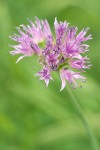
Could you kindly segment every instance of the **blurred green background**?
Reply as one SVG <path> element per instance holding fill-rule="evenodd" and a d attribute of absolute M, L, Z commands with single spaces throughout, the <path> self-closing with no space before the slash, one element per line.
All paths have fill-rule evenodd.
<path fill-rule="evenodd" d="M 47 89 L 44 85 L 42 81 L 41 83 L 34 75 L 38 70 L 38 66 L 35 68 L 33 67 L 37 65 L 37 61 L 35 57 L 26 58 L 17 64 L 14 64 L 18 57 L 12 57 L 8 52 L 12 49 L 7 45 L 15 43 L 7 37 L 14 32 L 16 32 L 15 27 L 21 24 L 28 24 L 27 17 L 34 21 L 34 15 L 42 19 L 47 18 L 51 26 L 53 27 L 54 18 L 58 16 L 58 20 L 67 20 L 72 25 L 78 26 L 79 30 L 88 26 L 90 29 L 89 33 L 92 33 L 93 37 L 93 40 L 89 41 L 91 52 L 87 55 L 91 58 L 92 68 L 83 74 L 87 76 L 87 83 L 83 84 L 83 89 L 77 89 L 73 91 L 82 108 L 84 114 L 87 118 L 90 125 L 99 143 L 100 143 L 100 0 L 0 0 L 0 150 L 92 150 L 92 144 L 90 141 L 85 128 L 83 124 L 79 118 L 73 106 L 70 101 L 70 96 L 66 88 L 63 92 L 59 92 L 61 84 L 60 80 L 56 74 L 53 75 L 55 80 L 54 82 L 51 81 L 49 86 Z"/>

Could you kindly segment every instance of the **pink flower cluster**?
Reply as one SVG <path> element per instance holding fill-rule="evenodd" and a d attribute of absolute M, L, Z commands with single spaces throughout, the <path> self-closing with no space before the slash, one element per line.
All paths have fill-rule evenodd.
<path fill-rule="evenodd" d="M 75 81 L 78 80 L 84 81 L 87 79 L 79 73 L 84 72 L 85 69 L 89 69 L 91 65 L 89 61 L 89 58 L 84 54 L 89 51 L 89 45 L 83 43 L 86 41 L 92 39 L 91 34 L 87 36 L 86 35 L 86 34 L 89 29 L 89 28 L 84 29 L 79 33 L 77 33 L 78 29 L 77 27 L 71 26 L 66 21 L 62 22 L 58 22 L 56 17 L 54 22 L 55 38 L 54 37 L 51 31 L 49 24 L 47 20 L 40 20 L 37 18 L 35 18 L 35 23 L 33 23 L 30 19 L 29 21 L 30 25 L 22 25 L 19 27 L 17 27 L 19 34 L 15 34 L 12 36 L 10 36 L 10 38 L 18 43 L 17 45 L 11 46 L 15 49 L 9 53 L 13 55 L 17 54 L 21 54 L 17 61 L 18 63 L 22 58 L 27 56 L 38 55 L 39 59 L 39 63 L 41 64 L 42 68 L 42 70 L 38 72 L 35 76 L 38 76 L 40 79 L 45 81 L 46 86 L 48 86 L 50 80 L 54 80 L 51 76 L 51 75 L 53 71 L 57 71 L 59 72 L 62 83 L 61 90 L 65 89 L 66 84 L 66 80 L 72 87 L 76 88 L 80 85 Z"/>

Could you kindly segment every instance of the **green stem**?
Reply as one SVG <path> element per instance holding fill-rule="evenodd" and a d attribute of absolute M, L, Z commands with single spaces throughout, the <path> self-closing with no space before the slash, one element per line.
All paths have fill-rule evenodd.
<path fill-rule="evenodd" d="M 68 93 L 71 95 L 71 100 L 70 98 L 71 102 L 75 108 L 80 118 L 83 123 L 90 138 L 90 140 L 92 144 L 94 150 L 99 150 L 99 146 L 96 138 L 88 123 L 87 118 L 85 117 L 83 112 L 80 106 L 73 93 L 69 86 L 67 86 Z"/>

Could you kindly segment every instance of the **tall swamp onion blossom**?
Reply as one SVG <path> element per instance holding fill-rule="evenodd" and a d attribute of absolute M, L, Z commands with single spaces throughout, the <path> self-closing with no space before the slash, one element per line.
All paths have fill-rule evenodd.
<path fill-rule="evenodd" d="M 13 50 L 9 53 L 13 55 L 20 54 L 20 56 L 17 61 L 18 62 L 25 57 L 30 56 L 37 55 L 39 59 L 38 60 L 40 61 L 38 61 L 41 65 L 41 70 L 34 76 L 39 76 L 40 80 L 44 80 L 44 81 L 47 87 L 51 79 L 52 80 L 53 80 L 52 76 L 52 72 L 58 72 L 60 76 L 62 83 L 60 91 L 64 89 L 66 85 L 66 81 L 74 88 L 79 87 L 78 80 L 85 81 L 87 77 L 85 77 L 80 74 L 86 70 L 84 69 L 90 69 L 91 63 L 90 65 L 89 59 L 86 54 L 89 50 L 89 45 L 85 44 L 85 42 L 91 39 L 93 39 L 92 38 L 91 34 L 87 36 L 86 35 L 86 34 L 89 29 L 90 28 L 82 29 L 82 31 L 78 33 L 78 28 L 73 26 L 69 26 L 69 23 L 65 21 L 63 22 L 58 22 L 56 17 L 54 23 L 54 25 L 55 35 L 52 34 L 49 24 L 47 20 L 40 20 L 37 18 L 35 18 L 35 23 L 33 23 L 30 19 L 29 21 L 30 25 L 19 25 L 21 26 L 17 28 L 19 34 L 13 34 L 10 38 L 18 43 L 16 44 L 18 45 L 12 45 Z"/>

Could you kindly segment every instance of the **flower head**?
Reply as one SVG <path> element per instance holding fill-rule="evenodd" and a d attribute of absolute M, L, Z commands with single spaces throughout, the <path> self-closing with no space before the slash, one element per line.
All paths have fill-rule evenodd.
<path fill-rule="evenodd" d="M 40 80 L 44 80 L 47 87 L 51 78 L 52 81 L 54 79 L 50 76 L 50 72 L 49 68 L 45 68 L 45 66 L 43 69 L 36 74 L 35 75 L 35 76 L 39 76 L 40 78 Z"/>
<path fill-rule="evenodd" d="M 79 72 L 73 72 L 72 70 L 68 69 L 62 69 L 60 72 L 60 77 L 62 81 L 62 84 L 60 92 L 62 90 L 64 89 L 66 85 L 66 81 L 68 81 L 69 85 L 70 83 L 72 87 L 75 88 L 79 86 L 76 81 L 77 79 L 80 80 L 84 81 L 87 79 L 79 74 L 81 73 Z"/>
<path fill-rule="evenodd" d="M 88 49 L 89 45 L 85 44 L 86 41 L 92 39 L 92 38 L 91 34 L 87 36 L 86 35 L 89 28 L 83 29 L 81 32 L 77 33 L 78 32 L 78 28 L 77 27 L 69 26 L 69 23 L 65 21 L 63 22 L 58 22 L 56 17 L 54 23 L 55 36 L 56 38 L 55 40 L 54 38 L 50 28 L 49 24 L 47 20 L 40 20 L 37 18 L 35 18 L 35 23 L 34 23 L 30 20 L 29 19 L 30 25 L 21 25 L 20 28 L 17 28 L 19 35 L 15 34 L 9 37 L 18 43 L 16 44 L 18 45 L 11 46 L 15 49 L 9 53 L 13 55 L 17 54 L 21 54 L 21 55 L 17 61 L 17 62 L 24 57 L 28 56 L 37 55 L 39 58 L 39 62 L 42 66 L 42 70 L 38 72 L 35 76 L 38 76 L 40 79 L 45 81 L 46 86 L 48 86 L 50 80 L 54 80 L 51 76 L 51 75 L 53 71 L 57 71 L 60 73 L 60 77 L 62 82 L 61 90 L 65 89 L 66 81 L 71 85 L 71 86 L 75 88 L 79 86 L 80 85 L 76 82 L 79 80 L 84 81 L 87 79 L 80 74 L 86 70 L 84 69 L 89 69 L 91 65 L 89 61 L 89 59 L 85 53 L 90 50 Z"/>

